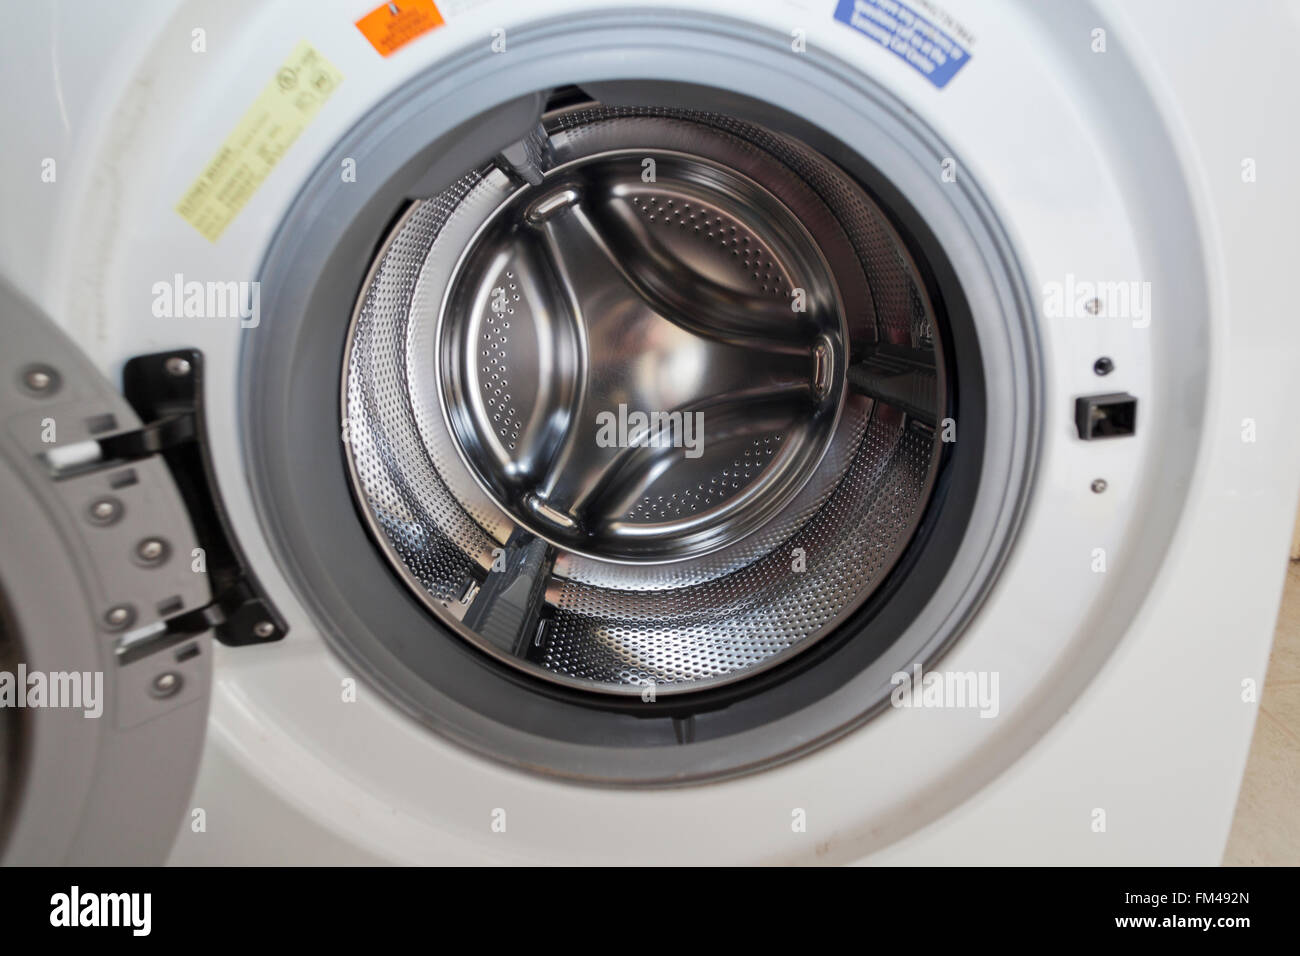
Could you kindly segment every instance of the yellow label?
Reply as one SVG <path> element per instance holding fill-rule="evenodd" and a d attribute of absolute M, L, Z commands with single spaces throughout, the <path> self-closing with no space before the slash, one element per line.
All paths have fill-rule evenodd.
<path fill-rule="evenodd" d="M 209 240 L 216 241 L 342 81 L 343 75 L 306 41 L 302 41 L 278 70 L 177 205 L 175 210 Z"/>

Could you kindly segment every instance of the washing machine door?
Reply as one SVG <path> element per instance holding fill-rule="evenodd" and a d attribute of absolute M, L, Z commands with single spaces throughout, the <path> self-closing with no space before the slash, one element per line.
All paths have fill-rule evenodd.
<path fill-rule="evenodd" d="M 158 452 L 193 425 L 181 415 L 145 426 L 131 406 L 45 314 L 0 282 L 0 509 L 4 528 L 0 541 L 0 862 L 7 864 L 142 864 L 162 861 L 186 815 L 205 727 L 211 681 L 210 600 L 206 557 L 168 465 Z M 193 372 L 183 361 L 171 363 L 178 380 Z"/>

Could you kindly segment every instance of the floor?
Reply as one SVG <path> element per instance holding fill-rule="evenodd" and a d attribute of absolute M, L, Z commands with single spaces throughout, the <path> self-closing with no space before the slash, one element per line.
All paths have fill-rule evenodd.
<path fill-rule="evenodd" d="M 1300 562 L 1291 561 L 1249 758 L 1223 862 L 1227 865 L 1300 865 Z"/>

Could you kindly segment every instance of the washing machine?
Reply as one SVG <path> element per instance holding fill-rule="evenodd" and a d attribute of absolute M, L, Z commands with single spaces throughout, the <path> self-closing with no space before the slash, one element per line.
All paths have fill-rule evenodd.
<path fill-rule="evenodd" d="M 1294 3 L 811 0 L 267 2 L 3 5 L 0 172 L 0 440 L 3 849 L 5 863 L 1103 863 L 1216 864 L 1222 854 L 1257 710 L 1300 479 L 1300 447 L 1289 409 L 1300 353 L 1289 305 L 1300 93 L 1288 74 L 1300 27 Z"/>

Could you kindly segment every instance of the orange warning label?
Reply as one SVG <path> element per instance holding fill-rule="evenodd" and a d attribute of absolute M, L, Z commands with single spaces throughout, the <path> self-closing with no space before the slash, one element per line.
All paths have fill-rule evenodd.
<path fill-rule="evenodd" d="M 443 25 L 444 21 L 433 0 L 397 0 L 382 4 L 354 23 L 378 53 L 386 57 L 415 39 Z"/>

